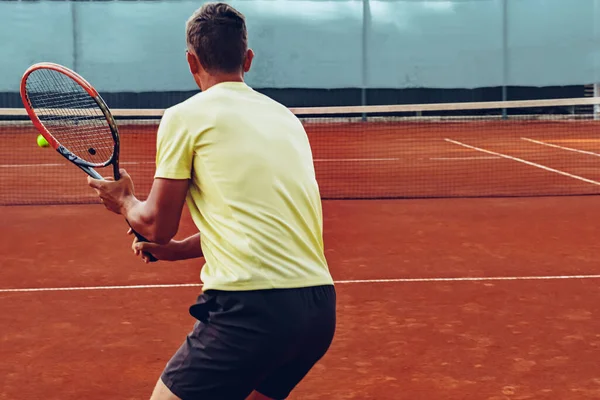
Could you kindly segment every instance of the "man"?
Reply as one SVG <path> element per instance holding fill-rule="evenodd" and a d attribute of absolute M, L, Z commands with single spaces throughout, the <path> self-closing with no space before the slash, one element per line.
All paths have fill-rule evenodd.
<path fill-rule="evenodd" d="M 335 292 L 324 254 L 322 235 L 322 210 L 309 141 L 301 123 L 287 108 L 249 88 L 243 81 L 244 73 L 249 71 L 254 55 L 247 45 L 247 35 L 244 16 L 226 3 L 204 4 L 187 22 L 187 60 L 191 73 L 202 92 L 166 111 L 159 127 L 157 143 L 157 165 L 154 183 L 146 202 L 135 199 L 132 180 L 123 169 L 120 181 L 88 180 L 108 209 L 125 216 L 133 229 L 148 239 L 149 243 L 133 242 L 134 251 L 148 263 L 148 252 L 161 261 L 206 257 L 201 273 L 204 289 L 196 304 L 190 307 L 190 314 L 198 320 L 179 349 L 166 366 L 152 394 L 151 400 L 177 399 L 188 400 L 284 399 L 329 348 L 335 331 Z M 199 233 L 182 241 L 174 241 L 185 200 Z"/>

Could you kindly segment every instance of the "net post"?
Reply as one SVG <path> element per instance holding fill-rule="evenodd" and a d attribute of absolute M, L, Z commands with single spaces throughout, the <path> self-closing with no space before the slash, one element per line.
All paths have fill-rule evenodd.
<path fill-rule="evenodd" d="M 594 119 L 596 120 L 600 120 L 600 104 L 596 104 L 595 106 L 594 104 Z M 595 98 L 599 98 L 600 96 L 600 83 L 597 83 L 593 85 L 594 90 L 593 94 Z"/>
<path fill-rule="evenodd" d="M 363 87 L 361 90 L 361 104 L 362 106 L 366 106 L 367 105 L 366 92 L 366 88 Z M 368 121 L 367 120 L 367 113 L 363 111 L 361 115 L 361 120 L 364 122 Z"/>
<path fill-rule="evenodd" d="M 502 89 L 502 102 L 507 101 L 507 90 L 506 86 L 503 86 Z M 502 108 L 502 119 L 505 120 L 508 118 L 507 110 L 506 108 Z"/>

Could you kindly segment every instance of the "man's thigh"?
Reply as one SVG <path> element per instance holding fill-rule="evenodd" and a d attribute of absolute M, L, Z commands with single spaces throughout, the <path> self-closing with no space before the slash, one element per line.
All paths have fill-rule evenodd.
<path fill-rule="evenodd" d="M 190 308 L 190 312 L 198 321 L 167 365 L 161 376 L 162 383 L 177 397 L 183 400 L 195 399 L 208 400 L 243 400 L 250 395 L 278 355 L 277 349 L 273 347 L 271 328 L 259 311 L 248 300 L 248 295 L 223 294 L 215 295 L 211 293 L 200 296 L 198 303 Z"/>
<path fill-rule="evenodd" d="M 161 379 L 158 379 L 157 383 L 155 387 L 151 396 L 150 400 L 182 400 L 172 393 L 167 386 L 163 383 Z"/>
<path fill-rule="evenodd" d="M 179 349 L 169 362 L 161 377 L 162 381 L 172 394 L 183 400 L 199 399 L 204 400 L 244 400 L 256 389 L 267 396 L 286 396 L 327 350 L 335 330 L 335 292 L 332 286 L 283 290 L 271 290 L 251 292 L 212 292 L 201 295 L 198 302 L 189 311 L 198 321 Z M 289 381 L 284 385 L 265 385 L 276 372 L 289 367 L 285 375 Z M 267 391 L 259 390 L 266 387 L 271 390 Z"/>

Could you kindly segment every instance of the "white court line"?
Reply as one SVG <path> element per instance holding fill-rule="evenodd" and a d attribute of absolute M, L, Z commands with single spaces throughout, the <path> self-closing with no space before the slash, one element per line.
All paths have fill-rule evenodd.
<path fill-rule="evenodd" d="M 445 140 L 451 143 L 482 152 L 495 155 L 504 158 L 519 162 L 542 169 L 548 171 L 552 172 L 588 183 L 600 186 L 600 182 L 595 181 L 555 169 L 539 164 L 528 161 L 515 157 L 509 156 L 504 154 L 491 151 L 480 148 L 466 144 L 446 138 Z"/>
<path fill-rule="evenodd" d="M 349 158 L 347 159 L 314 159 L 314 162 L 368 162 L 391 161 L 401 161 L 401 158 Z M 45 167 L 62 167 L 70 164 L 62 163 L 48 163 L 44 164 L 0 164 L 0 168 L 22 168 Z M 494 156 L 487 157 L 483 156 L 484 157 L 450 157 L 428 158 L 428 160 L 435 161 L 475 160 L 498 159 L 502 157 Z M 144 165 L 155 164 L 155 162 L 121 162 L 120 165 Z"/>
<path fill-rule="evenodd" d="M 446 157 L 434 158 L 430 158 L 430 160 L 447 160 L 451 161 L 452 160 L 475 160 L 494 159 L 498 159 L 502 157 L 496 156 L 491 156 L 485 157 L 487 156 L 483 156 L 481 157 Z"/>
<path fill-rule="evenodd" d="M 357 162 L 364 161 L 398 161 L 401 159 L 399 158 L 349 158 L 347 159 L 341 158 L 337 159 L 314 159 L 314 162 L 330 162 L 349 161 L 354 162 L 359 161 Z"/>
<path fill-rule="evenodd" d="M 555 144 L 548 143 L 527 138 L 520 138 L 523 140 L 538 144 L 556 148 L 569 151 L 575 152 L 583 154 L 591 155 L 600 157 L 600 154 L 594 152 L 576 149 L 557 145 Z"/>
<path fill-rule="evenodd" d="M 0 168 L 18 168 L 37 167 L 54 167 L 67 165 L 68 164 L 50 163 L 48 164 L 0 164 Z"/>
<path fill-rule="evenodd" d="M 39 167 L 58 167 L 70 165 L 67 163 L 48 163 L 46 164 L 0 164 L 0 168 L 18 168 Z M 154 160 L 147 162 L 120 162 L 120 165 L 138 165 L 155 164 Z"/>
<path fill-rule="evenodd" d="M 383 279 L 347 280 L 338 280 L 334 282 L 338 285 L 345 284 L 367 284 L 390 283 L 424 283 L 447 282 L 477 282 L 500 281 L 521 281 L 544 280 L 573 280 L 600 279 L 600 275 L 559 275 L 557 276 L 520 276 L 498 277 L 466 277 L 444 278 L 405 278 Z M 67 287 L 41 288 L 23 288 L 9 289 L 11 288 L 0 289 L 0 293 L 29 292 L 45 292 L 68 291 L 110 290 L 150 289 L 174 288 L 193 287 L 202 287 L 201 283 L 191 283 L 187 284 L 160 284 L 138 285 L 112 286 Z"/>
<path fill-rule="evenodd" d="M 378 161 L 399 161 L 401 158 L 351 158 L 347 159 L 315 159 L 314 162 L 337 162 L 344 161 L 349 162 L 358 162 L 365 161 L 369 162 Z M 68 165 L 70 165 L 66 163 L 50 163 L 46 164 L 0 164 L 0 168 L 17 168 L 40 167 L 58 167 Z M 120 165 L 142 165 L 155 164 L 154 160 L 147 162 L 121 162 Z"/>
<path fill-rule="evenodd" d="M 342 158 L 340 159 L 314 159 L 314 162 L 360 162 L 364 161 L 367 162 L 390 161 L 400 161 L 402 158 Z M 20 168 L 43 167 L 58 167 L 70 165 L 66 163 L 48 163 L 44 164 L 0 164 L 0 168 Z M 429 160 L 439 161 L 466 160 L 493 159 L 502 158 L 498 156 L 492 156 L 490 157 L 451 157 L 429 158 Z M 142 165 L 155 164 L 154 160 L 147 162 L 121 162 L 120 165 Z"/>

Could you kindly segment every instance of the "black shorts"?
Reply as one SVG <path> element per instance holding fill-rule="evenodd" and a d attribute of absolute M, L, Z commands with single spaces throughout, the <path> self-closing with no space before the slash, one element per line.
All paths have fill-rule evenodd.
<path fill-rule="evenodd" d="M 319 359 L 326 353 L 333 339 L 336 323 L 336 294 L 333 285 L 294 289 L 283 289 L 231 292 L 209 290 L 199 296 L 197 304 L 190 307 L 190 314 L 198 320 L 182 345 L 167 365 L 161 377 L 164 384 L 176 395 L 183 400 L 243 400 L 254 390 L 274 399 L 285 399 Z"/>

